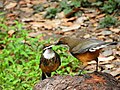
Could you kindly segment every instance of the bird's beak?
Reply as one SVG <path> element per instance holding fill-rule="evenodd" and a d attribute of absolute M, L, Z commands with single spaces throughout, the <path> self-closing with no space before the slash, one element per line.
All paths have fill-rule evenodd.
<path fill-rule="evenodd" d="M 45 50 L 53 47 L 55 45 L 51 45 L 46 47 L 42 50 Z"/>
<path fill-rule="evenodd" d="M 53 45 L 59 45 L 60 44 L 59 41 L 56 41 L 56 43 L 55 41 Z"/>

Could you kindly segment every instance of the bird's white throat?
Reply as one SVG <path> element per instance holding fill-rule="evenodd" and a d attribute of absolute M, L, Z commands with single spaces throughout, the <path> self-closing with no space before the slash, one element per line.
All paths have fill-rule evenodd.
<path fill-rule="evenodd" d="M 55 55 L 54 51 L 50 49 L 46 49 L 44 53 L 43 54 L 44 58 L 49 59 L 53 58 Z"/>

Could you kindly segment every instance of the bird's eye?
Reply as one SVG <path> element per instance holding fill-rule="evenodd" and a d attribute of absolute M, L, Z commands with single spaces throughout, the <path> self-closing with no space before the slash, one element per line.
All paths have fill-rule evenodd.
<path fill-rule="evenodd" d="M 61 41 L 59 41 L 59 44 L 63 44 L 63 42 Z"/>

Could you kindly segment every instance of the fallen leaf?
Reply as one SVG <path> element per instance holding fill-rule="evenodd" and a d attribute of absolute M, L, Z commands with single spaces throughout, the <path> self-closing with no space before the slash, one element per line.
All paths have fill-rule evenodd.
<path fill-rule="evenodd" d="M 4 3 L 3 5 L 4 1 L 0 1 L 0 9 L 3 9 L 4 5 Z"/>
<path fill-rule="evenodd" d="M 102 54 L 102 55 L 107 56 L 109 56 L 113 54 L 113 51 L 111 50 L 105 50 Z"/>
<path fill-rule="evenodd" d="M 72 11 L 65 15 L 66 18 L 70 18 L 72 15 L 80 10 L 80 8 L 74 8 Z"/>
<path fill-rule="evenodd" d="M 33 11 L 33 9 L 28 7 L 23 7 L 21 8 L 20 9 L 20 10 L 25 12 L 28 13 L 32 13 Z"/>
<path fill-rule="evenodd" d="M 74 24 L 71 22 L 65 22 L 67 23 L 62 23 L 61 25 L 69 27 L 70 26 Z"/>
<path fill-rule="evenodd" d="M 113 33 L 109 30 L 105 30 L 100 33 L 103 35 L 111 35 Z"/>
<path fill-rule="evenodd" d="M 83 37 L 86 38 L 90 38 L 90 34 L 87 34 Z"/>
<path fill-rule="evenodd" d="M 44 28 L 50 30 L 53 28 L 52 26 L 43 22 L 31 22 L 29 23 L 33 26 L 31 27 L 35 29 L 43 27 Z"/>
<path fill-rule="evenodd" d="M 106 63 L 107 63 L 115 58 L 114 56 L 105 57 L 101 55 L 101 56 L 98 57 L 99 62 L 101 62 L 101 64 Z M 92 62 L 88 62 L 88 64 L 93 64 L 97 62 L 95 61 L 90 61 Z"/>
<path fill-rule="evenodd" d="M 64 31 L 65 32 L 78 29 L 80 28 L 80 25 L 79 24 L 75 24 L 69 27 L 67 27 L 61 26 L 63 32 Z"/>
<path fill-rule="evenodd" d="M 99 14 L 101 15 L 97 15 L 96 18 L 101 18 L 105 16 L 107 14 Z"/>
<path fill-rule="evenodd" d="M 86 20 L 88 20 L 88 17 L 84 16 L 77 18 L 76 22 L 77 24 L 81 24 Z"/>
<path fill-rule="evenodd" d="M 22 22 L 30 22 L 34 21 L 34 19 L 29 17 L 30 18 L 22 18 Z"/>
<path fill-rule="evenodd" d="M 120 28 L 111 28 L 108 30 L 114 31 L 112 32 L 119 33 L 120 32 Z"/>
<path fill-rule="evenodd" d="M 99 61 L 108 62 L 111 60 L 112 60 L 116 57 L 112 56 L 108 56 L 110 57 L 98 57 L 98 59 Z"/>
<path fill-rule="evenodd" d="M 112 74 L 114 76 L 118 75 L 119 73 L 120 75 L 120 67 L 118 68 L 116 68 L 118 69 L 109 73 Z"/>
<path fill-rule="evenodd" d="M 11 2 L 5 6 L 5 9 L 9 9 L 13 8 L 18 4 L 15 2 Z"/>
<path fill-rule="evenodd" d="M 90 18 L 93 18 L 97 15 L 92 13 L 91 13 L 87 13 L 84 15 Z"/>
<path fill-rule="evenodd" d="M 108 65 L 105 65 L 105 67 L 109 69 L 114 68 L 114 65 L 112 64 Z"/>
<path fill-rule="evenodd" d="M 9 30 L 8 33 L 8 34 L 10 37 L 16 32 L 13 30 Z"/>
<path fill-rule="evenodd" d="M 29 35 L 27 36 L 31 37 L 35 37 L 41 34 L 43 34 L 43 32 L 39 31 L 37 32 L 33 32 L 29 33 Z"/>

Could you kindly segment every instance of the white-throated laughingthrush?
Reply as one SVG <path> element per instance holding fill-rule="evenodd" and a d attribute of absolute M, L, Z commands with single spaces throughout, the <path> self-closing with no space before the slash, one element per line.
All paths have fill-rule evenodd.
<path fill-rule="evenodd" d="M 115 45 L 118 43 L 116 42 L 106 42 L 95 39 L 84 39 L 76 38 L 68 36 L 63 36 L 65 37 L 61 37 L 55 45 L 59 45 L 62 44 L 67 45 L 69 46 L 69 50 L 72 55 L 79 60 L 83 62 L 83 64 L 85 67 L 83 69 L 89 64 L 87 63 L 93 60 L 97 61 L 96 62 L 96 70 L 94 71 L 98 71 L 98 57 L 100 53 L 101 49 L 109 45 Z"/>
<path fill-rule="evenodd" d="M 60 57 L 52 48 L 53 45 L 48 45 L 50 46 L 45 46 L 45 49 L 44 47 L 43 52 L 40 59 L 40 67 L 42 71 L 42 80 L 47 78 L 48 77 L 52 76 L 51 75 L 51 72 L 56 71 L 61 64 Z"/>

